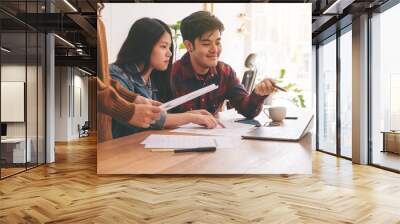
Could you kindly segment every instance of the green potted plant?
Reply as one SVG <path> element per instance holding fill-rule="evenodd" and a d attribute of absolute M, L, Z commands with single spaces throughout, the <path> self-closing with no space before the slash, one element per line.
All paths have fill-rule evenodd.
<path fill-rule="evenodd" d="M 303 90 L 298 87 L 297 86 L 295 83 L 290 82 L 286 83 L 285 80 L 286 70 L 281 68 L 279 77 L 275 80 L 277 85 L 281 86 L 284 89 L 289 93 L 290 91 L 292 94 L 292 96 L 288 99 L 298 107 L 305 108 L 305 102 L 303 92 Z"/>
<path fill-rule="evenodd" d="M 172 31 L 172 37 L 174 44 L 174 61 L 176 60 L 178 48 L 180 51 L 181 49 L 185 49 L 185 44 L 184 46 L 183 41 L 181 36 L 180 29 L 181 21 L 178 21 L 174 24 L 170 24 L 169 26 Z"/>

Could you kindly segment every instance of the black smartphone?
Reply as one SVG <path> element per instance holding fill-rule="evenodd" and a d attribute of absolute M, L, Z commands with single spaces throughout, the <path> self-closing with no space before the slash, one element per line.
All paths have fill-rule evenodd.
<path fill-rule="evenodd" d="M 257 127 L 260 127 L 261 125 L 259 121 L 252 119 L 248 119 L 244 118 L 244 119 L 237 120 L 234 122 L 237 122 L 247 124 L 253 125 Z"/>

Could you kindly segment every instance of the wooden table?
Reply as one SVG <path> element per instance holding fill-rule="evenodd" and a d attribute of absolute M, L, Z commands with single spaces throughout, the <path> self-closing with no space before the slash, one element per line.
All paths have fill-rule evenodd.
<path fill-rule="evenodd" d="M 180 134 L 164 130 L 162 131 L 149 131 L 127 136 L 98 144 L 97 150 L 97 173 L 100 174 L 311 174 L 312 170 L 312 136 L 309 132 L 300 142 L 270 141 L 244 140 L 238 138 L 233 139 L 235 148 L 229 149 L 219 149 L 215 152 L 201 153 L 180 153 L 176 154 L 173 152 L 152 152 L 144 147 L 140 144 L 149 134 Z"/>

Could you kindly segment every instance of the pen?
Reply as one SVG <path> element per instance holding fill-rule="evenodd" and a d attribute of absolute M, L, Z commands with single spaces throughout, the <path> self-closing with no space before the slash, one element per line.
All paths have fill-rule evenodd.
<path fill-rule="evenodd" d="M 283 89 L 283 88 L 278 86 L 275 84 L 273 84 L 274 87 L 284 92 L 287 92 L 287 90 Z"/>
<path fill-rule="evenodd" d="M 175 153 L 190 152 L 211 152 L 216 151 L 216 147 L 214 146 L 212 147 L 202 147 L 192 148 L 176 149 L 174 151 Z"/>
<path fill-rule="evenodd" d="M 226 128 L 224 124 L 218 120 L 217 121 L 219 126 L 223 127 L 221 128 Z"/>

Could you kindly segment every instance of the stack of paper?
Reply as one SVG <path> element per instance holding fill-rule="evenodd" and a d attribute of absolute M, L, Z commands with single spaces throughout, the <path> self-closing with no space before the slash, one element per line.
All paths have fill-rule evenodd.
<path fill-rule="evenodd" d="M 228 138 L 212 136 L 199 136 L 177 135 L 162 135 L 154 134 L 147 137 L 141 144 L 145 144 L 145 148 L 156 149 L 178 149 L 189 148 L 210 147 L 225 148 L 229 148 L 233 147 L 230 139 Z"/>

